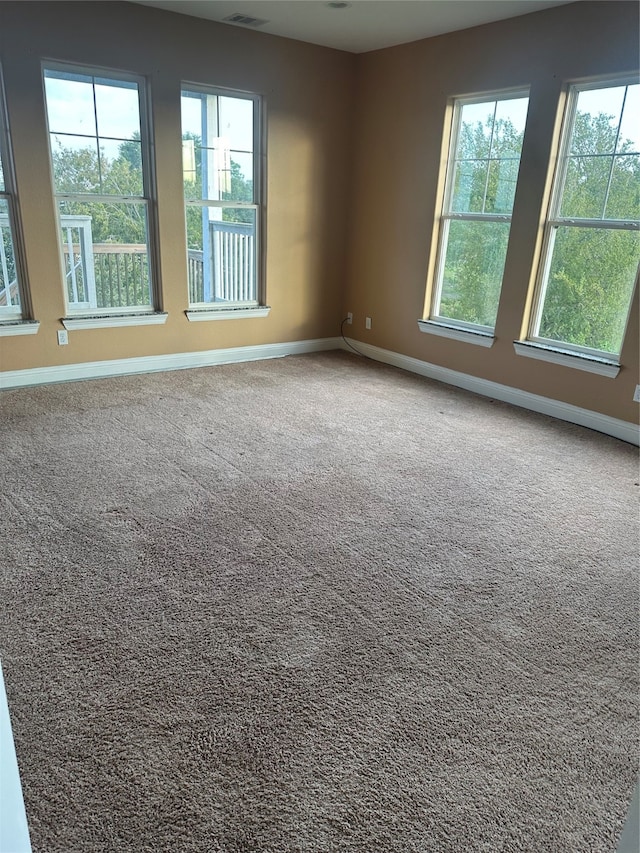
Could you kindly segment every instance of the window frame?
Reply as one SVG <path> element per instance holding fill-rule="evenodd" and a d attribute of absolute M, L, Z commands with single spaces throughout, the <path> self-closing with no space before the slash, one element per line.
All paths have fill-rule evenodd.
<path fill-rule="evenodd" d="M 569 217 L 560 215 L 571 154 L 579 96 L 581 92 L 639 84 L 637 75 L 599 77 L 600 78 L 567 83 L 561 130 L 547 210 L 544 220 L 542 242 L 535 280 L 532 305 L 525 341 L 515 342 L 522 346 L 529 345 L 551 353 L 564 353 L 570 359 L 580 358 L 592 362 L 619 365 L 620 352 L 611 352 L 538 335 L 544 309 L 556 237 L 560 227 L 636 231 L 640 231 L 640 220 L 624 220 Z M 631 292 L 624 327 L 628 325 L 638 275 L 637 271 L 634 286 Z M 618 122 L 617 134 L 619 135 L 624 103 Z M 611 156 L 615 159 L 615 148 Z M 608 183 L 610 187 L 612 171 Z M 625 335 L 623 331 L 622 347 Z"/>
<path fill-rule="evenodd" d="M 92 324 L 96 326 L 120 325 L 118 319 L 122 316 L 124 325 L 130 325 L 132 316 L 137 315 L 141 324 L 155 321 L 148 315 L 158 315 L 162 313 L 159 279 L 159 259 L 157 233 L 157 216 L 155 186 L 155 166 L 153 159 L 151 104 L 148 81 L 144 76 L 131 72 L 99 66 L 44 60 L 40 64 L 48 142 L 52 192 L 54 200 L 58 237 L 58 249 L 66 316 L 63 321 L 69 321 L 69 328 L 73 327 L 74 321 L 84 318 L 105 318 L 105 322 Z M 96 193 L 66 193 L 56 191 L 51 138 L 54 132 L 50 130 L 45 78 L 48 71 L 91 77 L 93 87 L 97 78 L 108 79 L 117 82 L 136 84 L 139 115 L 142 184 L 143 195 L 136 196 Z M 61 202 L 120 204 L 131 204 L 143 206 L 146 214 L 146 243 L 149 277 L 149 303 L 144 305 L 70 309 L 67 289 L 60 206 Z M 99 140 L 96 127 L 96 136 L 86 138 Z"/>
<path fill-rule="evenodd" d="M 264 97 L 259 93 L 182 80 L 180 87 L 180 103 L 185 94 L 191 94 L 242 99 L 252 102 L 252 127 L 253 202 L 245 202 L 215 199 L 187 199 L 183 192 L 186 248 L 187 289 L 188 307 L 186 314 L 189 320 L 224 319 L 267 316 L 270 309 L 266 304 L 264 240 L 265 224 L 265 171 Z M 188 258 L 187 211 L 189 207 L 222 209 L 231 208 L 255 211 L 255 240 L 254 259 L 255 281 L 255 299 L 229 302 L 191 302 L 188 275 Z M 181 140 L 183 132 L 181 117 Z"/>
<path fill-rule="evenodd" d="M 433 282 L 429 304 L 428 318 L 419 324 L 422 330 L 487 346 L 486 338 L 493 339 L 495 326 L 470 322 L 440 314 L 440 310 L 450 227 L 452 221 L 490 222 L 507 223 L 511 225 L 512 213 L 457 212 L 451 211 L 455 180 L 456 151 L 460 133 L 463 106 L 494 101 L 498 102 L 525 98 L 530 101 L 530 87 L 525 86 L 456 97 L 450 101 L 451 117 L 442 202 L 440 206 Z M 519 178 L 521 156 L 520 152 L 514 200 Z M 527 119 L 529 104 L 527 102 Z"/>
<path fill-rule="evenodd" d="M 11 138 L 2 70 L 0 68 L 0 156 L 3 168 L 4 190 L 0 190 L 0 199 L 7 204 L 8 226 L 12 244 L 19 303 L 14 310 L 5 310 L 5 306 L 0 306 L 0 334 L 19 334 L 19 327 L 30 325 L 28 332 L 33 333 L 37 328 L 31 319 L 33 315 L 26 274 L 26 261 L 19 209 L 19 202 L 15 174 Z"/>

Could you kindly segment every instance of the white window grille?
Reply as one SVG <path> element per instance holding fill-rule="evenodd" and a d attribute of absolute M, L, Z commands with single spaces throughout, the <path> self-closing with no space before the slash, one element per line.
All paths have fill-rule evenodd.
<path fill-rule="evenodd" d="M 98 73 L 59 66 L 48 66 L 43 69 L 53 178 L 58 209 L 67 309 L 70 315 L 82 313 L 97 314 L 150 312 L 154 304 L 151 269 L 151 208 L 148 136 L 143 81 L 133 77 Z"/>
<path fill-rule="evenodd" d="M 529 333 L 529 341 L 587 356 L 617 360 L 622 346 L 640 259 L 640 86 L 635 78 L 593 82 L 570 86 L 567 97 L 560 150 L 544 235 L 543 248 Z"/>
<path fill-rule="evenodd" d="M 473 330 L 492 332 L 495 325 L 506 257 L 528 105 L 528 92 L 518 91 L 456 99 L 453 105 L 450 150 L 447 165 L 444 200 L 441 214 L 435 277 L 429 319 Z"/>

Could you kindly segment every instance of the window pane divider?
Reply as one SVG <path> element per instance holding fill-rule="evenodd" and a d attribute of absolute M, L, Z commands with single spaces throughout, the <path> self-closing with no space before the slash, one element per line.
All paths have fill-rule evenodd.
<path fill-rule="evenodd" d="M 511 222 L 511 215 L 507 214 L 497 214 L 477 212 L 471 212 L 467 213 L 443 213 L 441 218 L 446 219 L 465 221 L 478 221 L 501 222 Z"/>
<path fill-rule="evenodd" d="M 184 201 L 188 205 L 199 207 L 233 208 L 250 209 L 258 209 L 259 205 L 252 202 L 232 201 L 228 201 L 201 199 L 189 199 Z"/>
<path fill-rule="evenodd" d="M 88 193 L 55 193 L 56 199 L 63 201 L 71 201 L 89 203 L 106 203 L 110 202 L 140 204 L 148 204 L 148 199 L 143 196 L 131 196 L 107 195 Z"/>
<path fill-rule="evenodd" d="M 563 226 L 593 228 L 602 228 L 616 230 L 640 230 L 640 221 L 632 220 L 592 219 L 562 218 L 549 219 L 549 225 L 554 228 Z"/>
<path fill-rule="evenodd" d="M 611 160 L 603 208 L 603 217 L 606 212 L 616 160 L 615 155 L 618 149 L 624 112 L 628 91 L 628 85 L 625 90 L 616 133 L 616 137 L 614 145 L 614 155 Z"/>

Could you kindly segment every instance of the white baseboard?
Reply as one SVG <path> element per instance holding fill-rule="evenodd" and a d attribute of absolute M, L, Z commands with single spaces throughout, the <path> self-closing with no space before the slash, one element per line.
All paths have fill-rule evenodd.
<path fill-rule="evenodd" d="M 322 338 L 280 343 L 161 355 L 91 362 L 0 372 L 0 389 L 6 389 L 87 379 L 211 366 L 224 364 L 284 357 L 289 355 L 339 349 L 342 344 L 341 338 Z"/>
<path fill-rule="evenodd" d="M 611 436 L 635 445 L 640 445 L 640 429 L 638 425 L 566 403 L 527 392 L 522 390 L 469 375 L 358 341 L 352 340 L 354 347 L 368 357 L 432 379 L 462 388 L 466 390 L 582 426 Z M 347 349 L 343 342 L 342 348 Z"/>
<path fill-rule="evenodd" d="M 284 357 L 290 355 L 339 349 L 349 351 L 348 345 L 339 337 L 333 337 L 289 342 L 212 350 L 73 364 L 31 369 L 0 372 L 0 390 L 77 380 L 220 365 L 224 364 Z M 638 425 L 565 403 L 456 371 L 358 341 L 352 340 L 353 345 L 366 357 L 460 388 L 595 430 L 635 445 L 640 445 L 640 429 Z"/>

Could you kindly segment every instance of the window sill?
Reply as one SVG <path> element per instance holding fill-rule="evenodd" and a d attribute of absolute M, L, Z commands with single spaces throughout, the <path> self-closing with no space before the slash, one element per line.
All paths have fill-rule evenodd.
<path fill-rule="evenodd" d="M 27 335 L 36 334 L 39 329 L 40 323 L 36 321 L 26 320 L 17 320 L 15 321 L 6 321 L 0 323 L 0 337 L 5 336 Z"/>
<path fill-rule="evenodd" d="M 79 330 L 101 328 L 164 324 L 169 316 L 164 312 L 155 312 L 153 313 L 146 313 L 119 315 L 115 314 L 111 315 L 101 315 L 78 317 L 64 317 L 61 321 L 66 330 Z"/>
<path fill-rule="evenodd" d="M 418 325 L 421 331 L 427 333 L 449 338 L 489 348 L 493 345 L 495 339 L 493 333 L 481 330 L 473 330 L 446 324 L 431 320 L 418 320 Z"/>
<path fill-rule="evenodd" d="M 523 356 L 566 366 L 612 378 L 618 375 L 620 368 L 618 363 L 605 358 L 599 358 L 571 351 L 559 349 L 531 341 L 514 341 L 514 347 L 516 354 Z"/>
<path fill-rule="evenodd" d="M 260 318 L 267 317 L 270 311 L 270 306 L 257 306 L 253 307 L 224 309 L 209 308 L 188 310 L 185 312 L 188 320 L 192 322 L 197 321 L 222 320 L 252 318 Z"/>

